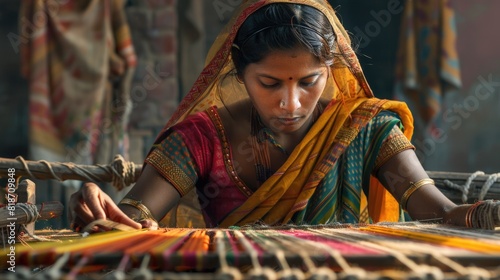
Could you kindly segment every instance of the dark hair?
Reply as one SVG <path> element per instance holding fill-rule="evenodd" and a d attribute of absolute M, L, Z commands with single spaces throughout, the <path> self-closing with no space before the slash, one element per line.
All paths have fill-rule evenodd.
<path fill-rule="evenodd" d="M 298 47 L 302 47 L 309 51 L 321 61 L 330 66 L 333 62 L 335 43 L 335 35 L 331 26 L 328 20 L 323 13 L 313 7 L 297 4 L 280 3 L 278 4 L 271 4 L 261 8 L 247 18 L 240 28 L 236 36 L 232 50 L 232 56 L 237 76 L 242 74 L 248 64 L 258 62 L 272 51 L 281 50 L 289 50 Z"/>

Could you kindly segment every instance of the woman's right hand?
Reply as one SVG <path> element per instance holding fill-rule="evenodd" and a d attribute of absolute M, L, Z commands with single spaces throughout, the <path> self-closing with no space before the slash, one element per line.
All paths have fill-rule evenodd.
<path fill-rule="evenodd" d="M 136 229 L 141 229 L 144 225 L 134 221 L 118 208 L 111 198 L 94 183 L 85 183 L 83 187 L 77 192 L 71 195 L 69 202 L 69 219 L 71 223 L 71 230 L 80 231 L 89 224 L 97 220 L 109 220 L 129 226 Z"/>

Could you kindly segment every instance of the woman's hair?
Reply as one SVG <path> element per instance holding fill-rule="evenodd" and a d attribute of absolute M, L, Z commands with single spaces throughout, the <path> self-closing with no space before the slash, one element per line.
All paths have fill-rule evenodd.
<path fill-rule="evenodd" d="M 240 28 L 236 36 L 231 53 L 237 75 L 242 75 L 248 64 L 258 62 L 272 51 L 287 50 L 293 49 L 299 47 L 304 48 L 310 52 L 320 60 L 328 65 L 332 65 L 334 56 L 335 44 L 335 35 L 331 25 L 325 15 L 315 8 L 304 5 L 296 4 L 281 3 L 277 4 L 271 4 L 261 8 L 247 18 Z"/>

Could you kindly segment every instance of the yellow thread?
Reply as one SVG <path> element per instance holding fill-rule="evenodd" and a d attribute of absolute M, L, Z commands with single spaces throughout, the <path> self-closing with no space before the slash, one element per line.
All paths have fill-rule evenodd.
<path fill-rule="evenodd" d="M 371 225 L 373 226 L 368 226 L 359 228 L 360 230 L 365 231 L 381 233 L 394 236 L 405 237 L 413 239 L 420 240 L 440 245 L 444 245 L 459 248 L 485 253 L 498 254 L 500 251 L 500 245 L 486 243 L 466 238 L 460 237 L 441 236 L 435 234 L 414 232 L 406 230 L 397 229 L 393 228 L 388 228 L 381 226 Z"/>
<path fill-rule="evenodd" d="M 191 232 L 190 230 L 182 229 L 173 229 L 164 233 L 165 239 L 165 241 L 161 244 L 150 250 L 151 255 L 161 254 L 167 249 L 177 242 L 181 239 L 190 234 Z"/>
<path fill-rule="evenodd" d="M 17 252 L 21 253 L 35 249 L 35 251 L 42 250 L 49 250 L 51 249 L 57 252 L 68 252 L 79 249 L 78 247 L 82 247 L 84 249 L 91 245 L 98 243 L 101 244 L 116 239 L 127 238 L 134 235 L 138 234 L 142 231 L 119 231 L 115 232 L 107 232 L 95 233 L 86 238 L 79 238 L 73 240 L 66 240 L 62 242 L 42 242 L 30 245 L 32 247 L 21 247 L 17 248 Z M 75 244 L 75 240 L 78 242 Z"/>

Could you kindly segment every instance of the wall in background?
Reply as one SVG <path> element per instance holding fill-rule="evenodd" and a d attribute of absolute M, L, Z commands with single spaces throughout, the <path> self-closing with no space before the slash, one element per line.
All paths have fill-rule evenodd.
<path fill-rule="evenodd" d="M 126 9 L 128 20 L 132 35 L 134 46 L 139 60 L 131 87 L 131 97 L 133 104 L 133 109 L 130 121 L 130 160 L 139 163 L 143 162 L 145 156 L 155 138 L 175 109 L 179 102 L 178 43 L 178 25 L 177 0 L 135 0 L 128 2 Z"/>

